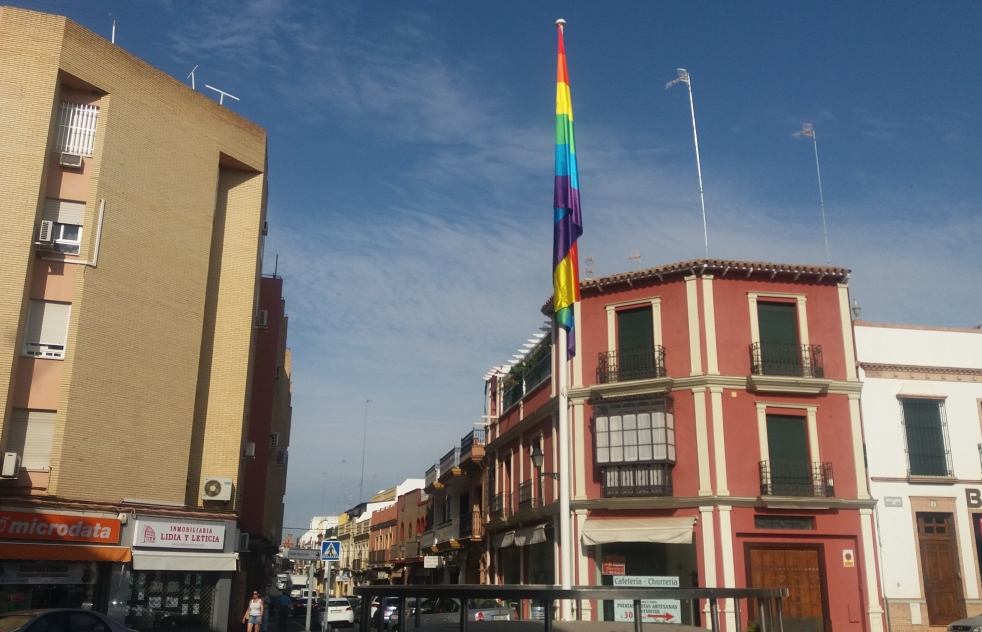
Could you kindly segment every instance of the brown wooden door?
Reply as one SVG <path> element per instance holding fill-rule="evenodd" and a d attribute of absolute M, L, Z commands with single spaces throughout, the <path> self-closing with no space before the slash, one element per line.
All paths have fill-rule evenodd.
<path fill-rule="evenodd" d="M 966 616 L 962 594 L 961 580 L 957 571 L 957 548 L 954 541 L 952 514 L 917 513 L 917 523 L 922 575 L 930 625 L 945 625 Z"/>
<path fill-rule="evenodd" d="M 752 547 L 748 548 L 748 573 L 751 587 L 770 588 L 788 588 L 789 596 L 783 600 L 783 614 L 785 630 L 791 632 L 822 632 L 830 627 L 826 626 L 827 614 L 824 580 L 820 547 L 800 548 L 786 547 L 778 548 Z"/>

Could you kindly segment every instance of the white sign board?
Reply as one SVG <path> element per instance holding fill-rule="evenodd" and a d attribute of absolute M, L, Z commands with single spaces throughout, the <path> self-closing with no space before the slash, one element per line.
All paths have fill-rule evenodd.
<path fill-rule="evenodd" d="M 316 561 L 321 559 L 321 552 L 316 549 L 305 549 L 292 548 L 284 550 L 283 555 L 284 558 L 289 560 L 306 561 Z M 301 580 L 301 584 L 305 584 L 305 580 Z M 293 585 L 298 585 L 295 581 Z"/>
<path fill-rule="evenodd" d="M 439 567 L 440 557 L 438 556 L 423 556 L 423 569 L 434 569 Z"/>
<path fill-rule="evenodd" d="M 661 599 L 641 601 L 642 622 L 681 624 L 681 600 Z M 613 586 L 656 588 L 679 588 L 679 577 L 659 576 L 613 576 Z M 614 607 L 615 621 L 634 621 L 633 600 L 614 600 Z"/>
<path fill-rule="evenodd" d="M 133 546 L 151 548 L 194 549 L 224 550 L 225 524 L 214 524 L 136 520 Z"/>
<path fill-rule="evenodd" d="M 0 563 L 0 585 L 13 584 L 92 584 L 96 582 L 97 571 L 95 563 L 75 562 L 41 561 L 5 561 Z"/>

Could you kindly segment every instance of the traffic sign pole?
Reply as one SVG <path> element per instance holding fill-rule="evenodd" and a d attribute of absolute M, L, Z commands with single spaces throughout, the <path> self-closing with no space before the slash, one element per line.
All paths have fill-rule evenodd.
<path fill-rule="evenodd" d="M 337 540 L 325 540 L 321 542 L 321 559 L 325 564 L 325 589 L 326 599 L 324 619 L 322 623 L 322 630 L 330 630 L 329 617 L 329 612 L 331 588 L 330 582 L 331 576 L 331 562 L 336 562 L 340 560 L 340 542 Z"/>
<path fill-rule="evenodd" d="M 305 632 L 310 632 L 311 628 L 312 597 L 313 593 L 314 577 L 314 562 L 310 561 L 308 569 L 307 594 L 307 603 L 305 627 Z"/>

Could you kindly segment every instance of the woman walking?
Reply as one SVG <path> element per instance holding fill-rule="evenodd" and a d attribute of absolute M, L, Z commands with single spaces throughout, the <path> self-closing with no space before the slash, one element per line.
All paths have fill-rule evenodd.
<path fill-rule="evenodd" d="M 243 617 L 243 623 L 248 623 L 247 632 L 260 632 L 260 625 L 264 618 L 265 612 L 264 604 L 258 591 L 254 591 L 251 601 L 249 603 L 248 608 Z"/>

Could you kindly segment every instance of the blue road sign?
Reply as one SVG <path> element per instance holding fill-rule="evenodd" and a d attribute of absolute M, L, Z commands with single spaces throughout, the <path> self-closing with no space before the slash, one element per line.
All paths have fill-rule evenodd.
<path fill-rule="evenodd" d="M 323 561 L 336 562 L 340 560 L 340 542 L 336 540 L 321 541 L 321 560 Z"/>

